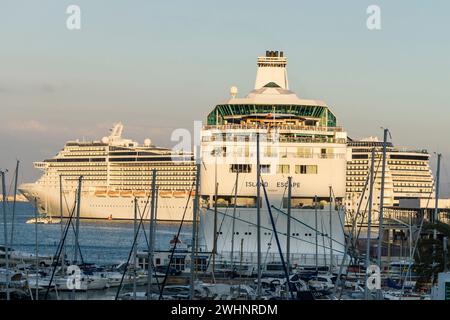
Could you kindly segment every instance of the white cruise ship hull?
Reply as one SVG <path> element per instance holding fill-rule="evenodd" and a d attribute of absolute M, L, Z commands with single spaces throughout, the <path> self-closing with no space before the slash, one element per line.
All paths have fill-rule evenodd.
<path fill-rule="evenodd" d="M 317 262 L 319 266 L 329 266 L 331 258 L 334 266 L 340 266 L 345 250 L 345 238 L 343 230 L 345 215 L 343 210 L 337 211 L 333 209 L 331 213 L 331 233 L 330 229 L 330 212 L 328 207 L 317 211 L 317 227 L 315 223 L 315 209 L 291 209 L 291 235 L 290 240 L 291 248 L 290 260 L 292 265 L 305 266 L 314 266 L 316 262 L 316 249 L 317 251 Z M 218 208 L 217 221 L 217 244 L 217 260 L 224 262 L 231 262 L 232 242 L 234 242 L 233 259 L 234 263 L 240 263 L 242 249 L 242 264 L 255 264 L 257 260 L 257 217 L 256 208 L 237 208 L 235 217 L 234 236 L 232 231 L 233 225 L 233 208 Z M 264 207 L 261 210 L 261 250 L 264 263 L 280 262 L 280 257 L 268 209 Z M 213 251 L 214 235 L 214 208 L 203 208 L 200 217 L 202 225 L 199 236 L 202 240 L 203 250 L 209 252 Z M 273 216 L 281 248 L 285 259 L 287 240 L 286 232 L 287 228 L 287 216 L 275 209 L 271 209 Z M 316 247 L 316 229 L 318 231 Z M 281 209 L 284 213 L 287 209 Z"/>
<path fill-rule="evenodd" d="M 80 218 L 89 219 L 134 220 L 134 199 L 132 196 L 128 197 L 116 196 L 97 196 L 94 192 L 82 191 L 81 196 Z M 29 201 L 33 204 L 37 201 L 37 206 L 39 213 L 59 217 L 61 213 L 60 206 L 60 194 L 59 189 L 42 187 L 35 183 L 20 185 L 20 190 Z M 165 197 L 159 196 L 157 200 L 157 220 L 162 221 L 182 221 L 184 211 L 186 211 L 184 221 L 192 221 L 192 196 L 188 199 L 187 195 L 182 197 Z M 74 207 L 75 199 L 74 191 L 70 193 L 63 193 L 63 217 L 70 217 Z M 151 197 L 146 196 L 138 198 L 139 203 L 138 220 L 145 207 L 144 220 L 149 220 L 149 209 L 151 205 Z"/>

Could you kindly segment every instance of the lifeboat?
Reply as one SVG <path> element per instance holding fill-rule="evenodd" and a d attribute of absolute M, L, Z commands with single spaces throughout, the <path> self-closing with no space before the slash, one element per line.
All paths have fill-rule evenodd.
<path fill-rule="evenodd" d="M 196 191 L 191 191 L 190 194 L 191 197 L 195 197 L 196 193 Z"/>
<path fill-rule="evenodd" d="M 108 196 L 111 197 L 119 197 L 120 195 L 120 193 L 121 192 L 112 190 L 108 192 Z"/>
<path fill-rule="evenodd" d="M 133 195 L 136 197 L 144 197 L 146 196 L 146 192 L 141 190 L 137 190 L 133 192 Z"/>
<path fill-rule="evenodd" d="M 105 190 L 98 190 L 94 192 L 95 196 L 100 197 L 106 197 L 107 195 L 107 191 Z"/>
<path fill-rule="evenodd" d="M 132 197 L 133 193 L 133 192 L 129 190 L 125 190 L 120 192 L 120 196 L 125 197 Z"/>
<path fill-rule="evenodd" d="M 169 198 L 173 196 L 173 195 L 172 191 L 161 191 L 160 193 L 159 191 L 159 196 L 165 198 Z"/>
<path fill-rule="evenodd" d="M 173 196 L 177 198 L 181 198 L 186 197 L 186 192 L 184 191 L 174 191 L 173 194 Z"/>

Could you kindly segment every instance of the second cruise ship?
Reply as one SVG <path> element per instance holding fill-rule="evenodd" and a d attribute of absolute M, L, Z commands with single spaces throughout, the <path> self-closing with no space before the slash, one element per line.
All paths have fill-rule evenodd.
<path fill-rule="evenodd" d="M 69 216 L 73 208 L 79 177 L 83 175 L 81 193 L 81 207 L 80 218 L 111 219 L 134 219 L 134 198 L 138 200 L 140 211 L 150 207 L 153 170 L 156 170 L 157 206 L 157 220 L 178 221 L 182 219 L 185 211 L 185 220 L 192 220 L 193 185 L 195 180 L 195 166 L 192 154 L 187 152 L 177 152 L 169 149 L 157 147 L 152 144 L 150 139 L 145 139 L 144 144 L 140 145 L 135 141 L 122 137 L 123 126 L 120 122 L 113 127 L 109 136 L 103 138 L 99 141 L 68 141 L 62 150 L 53 158 L 34 163 L 35 167 L 45 172 L 37 182 L 23 184 L 18 188 L 24 196 L 32 203 L 36 203 L 40 213 L 52 216 L 59 216 L 61 212 L 60 207 L 61 197 L 63 201 L 62 208 L 63 217 Z M 147 209 L 144 218 L 149 220 Z"/>

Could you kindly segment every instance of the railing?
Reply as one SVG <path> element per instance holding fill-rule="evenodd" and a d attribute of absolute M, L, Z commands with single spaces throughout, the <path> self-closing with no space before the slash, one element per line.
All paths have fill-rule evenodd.
<path fill-rule="evenodd" d="M 343 127 L 336 127 L 314 126 L 309 126 L 289 125 L 285 124 L 279 125 L 280 124 L 273 125 L 247 124 L 227 124 L 225 125 L 206 125 L 202 128 L 205 130 L 227 130 L 240 129 L 249 130 L 253 129 L 266 130 L 274 129 L 283 130 L 301 130 L 308 131 L 343 132 Z"/>
<path fill-rule="evenodd" d="M 346 139 L 340 138 L 318 137 L 289 137 L 277 136 L 277 138 L 272 138 L 270 134 L 264 138 L 264 142 L 271 142 L 280 143 L 278 142 L 287 143 L 323 143 L 342 144 L 346 144 Z M 212 142 L 216 141 L 223 142 L 250 142 L 250 140 L 245 138 L 233 137 L 231 136 L 221 140 L 216 138 L 215 136 L 202 136 L 202 142 Z M 252 143 L 256 141 L 256 139 L 252 139 Z"/>

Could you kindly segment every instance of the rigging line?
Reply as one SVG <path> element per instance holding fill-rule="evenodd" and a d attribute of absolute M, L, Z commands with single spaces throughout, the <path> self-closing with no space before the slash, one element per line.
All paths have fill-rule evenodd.
<path fill-rule="evenodd" d="M 141 213 L 139 205 L 137 206 L 140 216 L 145 217 L 145 212 L 148 205 L 150 201 L 151 193 L 149 193 L 147 201 L 145 203 L 143 211 Z M 150 262 L 152 264 L 155 276 L 155 280 L 159 289 L 160 285 L 159 280 L 157 276 L 157 272 L 155 267 L 153 261 Z M 147 249 L 149 246 L 149 240 L 146 233 L 146 229 L 144 228 L 142 228 L 144 233 L 144 237 L 147 245 Z M 155 217 L 156 219 L 157 209 L 157 205 L 158 201 L 156 198 L 155 207 Z M 158 191 L 159 186 L 157 186 L 156 188 Z M 158 197 L 157 194 L 158 194 L 157 191 L 155 196 Z M 149 209 L 149 217 L 150 215 L 150 207 Z M 134 244 L 132 247 L 133 250 L 134 246 Z M 157 225 L 157 222 L 154 223 Z M 154 244 L 155 243 L 151 244 L 154 245 Z M 137 234 L 139 233 L 138 231 Z"/>
<path fill-rule="evenodd" d="M 341 227 L 342 230 L 345 235 L 345 227 L 343 221 L 341 220 L 340 213 L 340 205 L 337 205 L 338 209 L 337 212 L 338 210 L 338 217 Z M 331 187 L 332 196 L 335 202 L 335 208 L 337 203 L 336 199 L 337 199 L 335 194 L 334 191 L 333 187 Z"/>
<path fill-rule="evenodd" d="M 242 179 L 240 188 L 238 189 L 241 191 L 244 185 L 245 181 L 245 179 Z M 219 228 L 219 233 L 221 229 L 224 221 L 225 217 L 223 217 Z M 233 193 L 236 187 L 236 186 L 234 183 L 233 186 L 231 193 Z M 225 240 L 227 240 L 228 235 L 230 231 L 232 230 L 228 229 Z M 226 241 L 224 241 L 222 245 L 222 252 L 225 245 Z M 240 215 L 240 210 L 236 210 L 236 213 Z M 228 205 L 225 210 L 226 213 L 228 210 Z"/>
<path fill-rule="evenodd" d="M 315 243 L 307 240 L 305 240 L 296 236 L 291 236 L 291 238 L 293 238 L 299 241 L 300 241 L 314 245 L 315 245 Z M 253 226 L 257 226 L 256 223 L 239 218 L 236 217 L 236 219 L 240 221 Z M 219 213 L 226 216 L 230 218 L 232 218 L 232 216 L 230 216 L 223 212 L 219 211 L 217 212 Z M 273 230 L 267 227 L 261 226 L 261 228 L 267 230 L 271 231 Z M 344 253 L 345 252 L 338 250 L 334 250 L 340 253 Z M 286 234 L 277 231 L 277 233 L 285 235 Z M 272 206 L 271 207 L 275 209 L 277 208 L 273 206 Z M 210 209 L 206 209 L 210 211 L 212 210 Z M 319 245 L 317 245 L 321 247 L 323 246 Z"/>
<path fill-rule="evenodd" d="M 136 197 L 134 205 L 137 206 L 139 214 L 140 214 L 140 221 L 138 227 L 134 236 L 133 242 L 124 269 L 119 286 L 116 293 L 115 300 L 117 300 L 119 295 L 122 288 L 124 278 L 127 271 L 128 271 L 128 267 L 130 259 L 135 247 L 139 232 L 143 222 L 144 215 L 139 209 L 139 202 Z"/>
<path fill-rule="evenodd" d="M 270 247 L 268 246 L 267 250 L 265 255 L 263 264 L 266 264 L 269 255 Z M 283 205 L 283 200 L 287 189 L 287 185 L 284 189 L 284 191 L 281 199 L 280 208 L 279 206 L 280 210 Z M 270 241 L 269 243 L 271 244 L 273 240 L 274 234 L 275 233 L 271 233 Z M 279 213 L 278 211 L 277 216 L 275 220 L 275 223 L 277 223 L 279 217 Z"/>
<path fill-rule="evenodd" d="M 163 293 L 169 273 L 173 258 L 181 231 L 184 221 L 187 209 L 188 209 L 189 203 L 191 196 L 191 194 L 195 185 L 195 182 L 193 182 L 190 189 L 189 194 L 184 210 L 183 214 L 182 219 L 178 228 L 176 239 L 175 243 L 172 249 L 169 261 L 165 275 L 165 276 L 161 285 L 160 290 L 160 294 L 158 300 L 162 300 Z"/>
<path fill-rule="evenodd" d="M 330 239 L 334 242 L 342 246 L 344 246 L 344 244 L 334 239 L 332 239 L 327 235 L 326 235 L 313 227 L 312 227 L 298 219 L 292 216 L 291 215 L 291 219 L 305 226 L 313 231 L 318 233 L 319 235 L 324 236 Z M 280 209 L 277 208 L 272 205 L 271 207 L 285 215 L 287 215 L 287 213 L 286 213 Z"/>
<path fill-rule="evenodd" d="M 271 246 L 272 245 L 268 246 L 267 251 L 266 249 L 266 253 L 265 255 L 263 264 L 266 264 L 267 262 L 268 257 L 269 259 L 269 253 Z M 271 232 L 271 236 L 269 244 L 270 243 L 271 244 L 273 240 L 274 234 L 275 233 Z M 279 213 L 278 213 L 276 218 L 275 220 L 275 224 L 277 223 L 279 215 Z M 286 234 L 281 233 L 284 235 Z"/>
<path fill-rule="evenodd" d="M 239 190 L 241 191 L 244 185 L 245 181 L 245 179 L 242 179 L 241 184 Z M 221 229 L 224 221 L 225 217 L 223 217 L 219 228 L 219 233 Z M 225 240 L 229 239 L 227 238 L 230 231 L 230 229 L 228 229 Z M 234 183 L 231 193 L 233 193 L 233 192 L 236 187 L 236 185 Z M 222 247 L 222 252 L 225 245 L 226 241 L 224 241 Z M 240 210 L 236 210 L 236 212 L 240 217 Z M 228 207 L 226 207 L 225 212 L 229 211 L 228 210 Z"/>
<path fill-rule="evenodd" d="M 61 245 L 58 246 L 57 254 L 57 258 L 56 261 L 59 261 L 61 253 L 62 253 L 62 249 L 64 245 L 65 239 L 66 239 L 69 227 L 70 224 L 75 211 L 75 205 L 74 208 L 71 213 L 69 219 L 68 223 L 66 225 L 64 232 L 64 236 L 60 241 Z M 46 291 L 45 298 L 43 299 L 47 300 L 48 295 L 52 282 L 53 281 L 57 266 L 57 264 L 56 262 L 53 268 L 52 273 L 49 284 Z"/>
<path fill-rule="evenodd" d="M 417 238 L 416 238 L 412 254 L 412 258 L 413 256 L 414 258 L 417 247 L 420 236 L 425 218 L 425 216 L 427 215 L 423 214 L 420 226 L 417 234 L 418 234 Z M 405 276 L 405 280 L 403 282 L 402 286 L 402 290 L 404 290 L 405 283 L 406 281 L 406 277 L 410 271 L 411 267 L 411 263 L 408 263 L 408 268 Z M 429 204 L 433 191 L 431 190 L 428 197 L 426 207 L 427 209 Z M 435 181 L 433 181 L 432 188 L 433 189 L 434 185 L 435 185 Z"/>
<path fill-rule="evenodd" d="M 12 190 L 13 186 L 13 181 L 15 180 L 16 170 L 18 169 L 14 169 L 13 176 L 12 174 L 11 178 L 8 191 L 7 196 L 10 195 L 11 195 Z M 7 203 L 9 202 L 8 200 Z"/>
<path fill-rule="evenodd" d="M 222 221 L 221 221 L 218 229 L 217 232 L 220 232 L 222 228 L 224 221 L 225 217 L 222 217 Z M 233 183 L 233 187 L 231 191 L 231 194 L 233 194 L 236 188 L 236 185 L 234 184 Z M 229 228 L 225 236 L 225 240 L 227 239 L 229 232 L 231 232 Z M 222 252 L 225 245 L 226 245 L 226 241 L 223 241 L 222 250 Z M 225 209 L 225 214 L 228 211 L 229 207 L 227 206 Z M 209 266 L 209 262 L 208 265 L 206 266 Z"/>
<path fill-rule="evenodd" d="M 223 216 L 218 229 L 217 232 L 221 232 L 223 224 L 225 219 L 225 215 Z M 208 268 L 210 264 L 211 257 L 213 253 L 212 251 L 209 255 L 207 262 L 206 268 Z M 222 252 L 225 245 L 226 245 L 226 241 L 225 241 L 223 241 L 222 250 L 221 250 Z M 232 189 L 231 193 L 233 193 L 233 192 L 236 187 L 235 183 Z M 230 232 L 230 229 L 228 229 L 225 239 L 226 240 L 229 232 Z M 225 207 L 225 213 L 227 213 L 229 206 Z M 209 210 L 211 209 L 206 209 Z M 214 236 L 216 236 L 215 234 Z M 217 253 L 216 254 L 217 256 Z"/>
<path fill-rule="evenodd" d="M 143 210 L 141 213 L 139 205 L 137 207 L 139 213 L 141 217 L 145 217 L 145 213 L 147 206 L 150 201 L 150 195 L 149 193 L 148 199 L 145 203 L 145 205 Z M 155 276 L 155 280 L 159 289 L 160 285 L 159 280 L 157 276 L 157 272 L 155 267 L 153 261 L 150 262 L 152 264 L 154 272 L 153 272 Z M 145 240 L 147 245 L 147 249 L 149 246 L 149 240 L 147 236 L 146 229 L 144 228 L 142 228 L 144 235 Z M 129 260 L 127 261 L 127 265 L 128 267 Z M 155 209 L 155 212 L 157 212 L 157 209 Z M 137 235 L 139 232 L 139 227 L 138 230 Z M 133 250 L 135 244 L 132 247 Z M 156 203 L 158 202 L 156 199 Z M 154 245 L 154 244 L 155 243 L 151 244 Z M 149 210 L 150 212 L 150 207 Z"/>
<path fill-rule="evenodd" d="M 79 252 L 82 264 L 84 264 L 84 259 L 81 251 L 81 247 L 79 244 L 79 239 L 78 242 L 74 245 L 76 246 L 75 250 L 79 249 L 78 250 L 78 252 Z M 70 211 L 69 206 L 65 195 L 63 192 L 64 199 L 66 204 L 66 208 L 69 213 Z M 72 220 L 71 218 L 68 222 L 70 223 L 68 224 L 72 226 L 72 230 L 74 233 L 74 234 L 76 233 L 75 228 L 72 222 Z M 77 201 L 76 196 L 75 198 L 73 208 L 72 210 L 75 210 L 76 205 Z M 65 260 L 65 257 L 64 258 Z"/>
<path fill-rule="evenodd" d="M 324 228 L 323 215 L 321 215 L 321 224 L 322 236 L 323 250 L 325 266 L 327 265 L 326 252 L 325 246 L 325 242 L 324 235 L 325 235 L 323 231 L 324 231 Z"/>
<path fill-rule="evenodd" d="M 261 179 L 262 180 L 257 182 L 261 183 L 263 187 L 264 194 L 272 226 L 273 232 L 275 235 L 276 242 L 281 262 L 282 262 L 283 267 L 286 280 L 286 284 L 290 294 L 291 299 L 294 300 L 294 296 L 292 288 L 290 283 L 288 270 L 285 263 L 281 247 L 278 236 L 278 233 L 276 228 L 276 224 L 273 218 L 273 216 L 270 208 L 270 204 L 267 193 L 264 183 L 265 182 Z"/>
<path fill-rule="evenodd" d="M 143 222 L 147 205 L 150 198 L 150 194 L 148 197 L 148 201 L 146 201 L 143 212 L 141 211 L 139 206 L 139 202 L 136 197 L 135 199 L 135 207 L 136 205 L 140 216 L 140 221 L 138 227 L 134 236 L 133 242 L 124 269 L 119 286 L 116 293 L 115 300 L 117 300 L 119 295 L 122 288 L 123 282 L 125 275 L 128 270 L 129 262 L 132 254 L 134 250 L 141 226 L 143 225 Z M 148 263 L 153 263 L 150 261 L 148 261 Z M 144 230 L 144 234 L 145 232 L 145 228 L 143 228 Z M 158 285 L 159 287 L 159 284 L 157 280 Z"/>
<path fill-rule="evenodd" d="M 355 240 L 353 244 L 353 250 L 356 246 L 356 242 L 358 241 L 362 227 L 362 226 L 364 222 L 365 214 L 367 213 L 367 209 L 369 201 L 367 201 L 363 213 L 361 221 L 358 228 L 357 234 L 355 238 Z M 373 183 L 374 185 L 375 183 L 380 166 L 382 162 L 382 159 L 379 160 L 378 163 L 374 172 Z M 381 152 L 375 152 L 376 157 L 377 155 L 382 154 Z M 361 200 L 361 204 L 364 197 L 362 195 Z M 370 172 L 369 170 L 368 177 L 369 178 L 370 176 Z M 373 204 L 373 197 L 371 200 Z M 383 200 L 383 205 L 384 203 L 384 198 Z M 364 187 L 367 188 L 367 187 L 368 186 Z"/>

